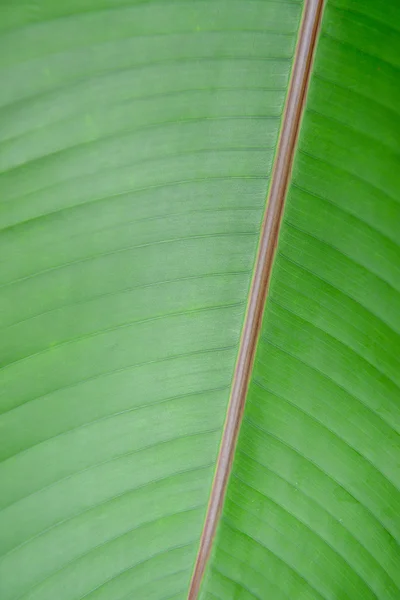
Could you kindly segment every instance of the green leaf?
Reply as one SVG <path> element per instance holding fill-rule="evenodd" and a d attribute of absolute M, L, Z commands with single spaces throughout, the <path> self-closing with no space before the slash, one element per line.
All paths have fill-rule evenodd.
<path fill-rule="evenodd" d="M 328 2 L 325 12 L 269 293 L 237 451 L 203 598 L 339 599 L 343 600 L 396 599 L 400 597 L 400 492 L 400 246 L 400 169 L 400 90 L 398 82 L 400 35 L 392 26 L 400 24 L 400 11 L 396 3 L 336 1 Z"/>
<path fill-rule="evenodd" d="M 1 0 L 0 5 L 0 310 L 0 600 L 183 600 L 187 598 L 206 519 L 249 298 L 259 242 L 299 34 L 303 4 L 298 0 L 35 0 Z M 400 596 L 400 203 L 400 6 L 396 0 L 328 0 L 324 13 L 246 405 L 224 503 L 200 592 L 201 600 L 397 600 Z"/>

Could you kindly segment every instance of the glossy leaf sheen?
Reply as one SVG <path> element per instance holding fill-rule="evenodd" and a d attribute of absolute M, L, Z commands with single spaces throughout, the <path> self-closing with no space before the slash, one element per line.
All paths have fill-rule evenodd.
<path fill-rule="evenodd" d="M 185 600 L 202 532 L 228 401 L 301 16 L 302 2 L 282 0 L 196 0 L 187 1 L 41 0 L 28 4 L 6 0 L 0 4 L 0 253 L 0 322 L 0 600 Z M 200 597 L 207 600 L 397 600 L 400 596 L 400 471 L 400 206 L 400 86 L 400 10 L 396 1 L 328 0 L 323 22 L 246 408 L 227 496 Z"/>

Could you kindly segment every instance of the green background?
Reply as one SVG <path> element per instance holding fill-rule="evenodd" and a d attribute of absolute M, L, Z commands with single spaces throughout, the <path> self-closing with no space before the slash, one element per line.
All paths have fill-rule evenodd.
<path fill-rule="evenodd" d="M 0 1 L 0 589 L 0 600 L 185 600 L 203 526 L 228 400 L 303 4 L 292 0 L 70 0 Z M 206 600 L 399 600 L 400 596 L 400 295 L 400 6 L 396 0 L 329 0 L 325 12 L 246 409 L 227 497 L 201 595 Z"/>

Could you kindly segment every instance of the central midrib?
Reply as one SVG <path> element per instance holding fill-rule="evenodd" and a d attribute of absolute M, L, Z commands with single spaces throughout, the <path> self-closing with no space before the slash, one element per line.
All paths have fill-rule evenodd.
<path fill-rule="evenodd" d="M 227 413 L 205 520 L 188 595 L 188 600 L 197 600 L 220 516 L 234 456 L 248 388 L 258 338 L 262 320 L 280 227 L 284 204 L 290 178 L 296 144 L 307 93 L 314 53 L 322 16 L 324 0 L 305 0 L 303 14 L 298 36 L 292 71 L 274 164 L 264 217 L 262 225 L 254 271 L 233 379 Z"/>

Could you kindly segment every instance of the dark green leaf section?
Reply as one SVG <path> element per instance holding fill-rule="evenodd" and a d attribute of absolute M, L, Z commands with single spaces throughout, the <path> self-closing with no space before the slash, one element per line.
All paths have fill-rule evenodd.
<path fill-rule="evenodd" d="M 268 184 L 301 13 L 301 2 L 265 0 L 116 1 L 112 0 L 24 1 L 4 0 L 0 3 L 0 251 L 1 255 L 0 288 L 1 317 L 0 368 L 0 600 L 176 600 L 185 598 L 200 538 L 233 373 Z"/>
<path fill-rule="evenodd" d="M 400 282 L 400 4 L 395 0 L 381 3 L 374 0 L 330 0 L 326 8 L 273 275 L 233 471 L 202 597 L 208 600 L 398 600 L 400 596 Z"/>

